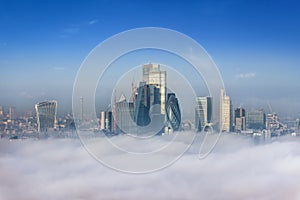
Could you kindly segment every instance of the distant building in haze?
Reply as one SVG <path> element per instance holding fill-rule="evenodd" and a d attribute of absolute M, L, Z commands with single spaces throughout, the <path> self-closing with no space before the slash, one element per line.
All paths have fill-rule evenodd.
<path fill-rule="evenodd" d="M 195 120 L 196 130 L 200 132 L 208 125 L 211 123 L 212 119 L 212 97 L 197 97 L 196 100 L 195 116 Z"/>
<path fill-rule="evenodd" d="M 106 132 L 112 132 L 113 126 L 113 119 L 112 112 L 110 111 L 103 111 L 101 112 L 100 112 L 99 129 Z"/>
<path fill-rule="evenodd" d="M 262 130 L 266 128 L 266 115 L 264 111 L 262 110 L 253 110 L 251 111 L 247 111 L 246 116 L 246 120 L 247 128 L 250 129 L 258 130 Z"/>
<path fill-rule="evenodd" d="M 16 107 L 9 107 L 9 119 L 11 120 L 15 120 L 17 117 L 16 111 Z"/>
<path fill-rule="evenodd" d="M 232 131 L 232 106 L 231 101 L 229 96 L 225 95 L 225 93 L 223 89 L 221 89 L 220 96 L 220 131 L 223 131 L 228 132 Z"/>
<path fill-rule="evenodd" d="M 2 120 L 4 116 L 4 113 L 3 108 L 4 107 L 0 106 L 0 120 Z"/>
<path fill-rule="evenodd" d="M 240 107 L 238 108 L 235 109 L 234 123 L 235 125 L 234 129 L 235 127 L 235 132 L 240 132 L 246 130 L 246 114 L 245 109 L 244 109 Z"/>
<path fill-rule="evenodd" d="M 280 124 L 278 115 L 275 113 L 270 113 L 272 114 L 267 114 L 266 117 L 266 129 L 275 130 L 280 128 Z"/>
<path fill-rule="evenodd" d="M 118 102 L 116 102 L 116 123 L 117 133 L 133 133 L 135 125 L 134 118 L 134 110 L 133 103 L 131 102 L 127 102 L 126 98 L 124 94 L 122 94 Z"/>
<path fill-rule="evenodd" d="M 35 104 L 35 108 L 37 117 L 38 131 L 41 132 L 46 132 L 50 129 L 51 129 L 55 128 L 56 123 L 57 107 L 57 101 L 53 100 L 48 101 L 42 102 Z"/>

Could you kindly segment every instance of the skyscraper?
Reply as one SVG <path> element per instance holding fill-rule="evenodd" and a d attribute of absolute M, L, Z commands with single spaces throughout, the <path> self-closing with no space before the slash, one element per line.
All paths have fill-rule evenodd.
<path fill-rule="evenodd" d="M 56 123 L 57 107 L 57 101 L 53 100 L 48 101 L 42 102 L 35 104 L 35 108 L 37 117 L 38 129 L 39 132 L 46 132 L 50 129 L 55 128 Z"/>
<path fill-rule="evenodd" d="M 4 107 L 0 106 L 0 120 L 4 119 L 3 118 L 4 112 L 3 113 L 3 108 Z"/>
<path fill-rule="evenodd" d="M 115 120 L 116 118 L 117 133 L 133 133 L 135 125 L 134 118 L 134 110 L 133 103 L 131 102 L 127 102 L 126 98 L 124 94 L 122 94 L 118 102 L 116 102 L 116 115 Z"/>
<path fill-rule="evenodd" d="M 110 111 L 104 111 L 100 112 L 100 119 L 99 123 L 100 129 L 101 130 L 105 132 L 112 132 L 113 126 L 113 121 L 112 112 Z"/>
<path fill-rule="evenodd" d="M 170 132 L 179 130 L 179 129 L 181 125 L 181 114 L 178 102 L 178 99 L 177 99 L 175 94 L 173 93 L 168 93 L 168 96 L 166 106 L 167 125 L 166 128 L 167 128 L 167 132 Z"/>
<path fill-rule="evenodd" d="M 228 132 L 232 131 L 232 106 L 231 101 L 229 96 L 225 95 L 225 93 L 223 89 L 221 89 L 220 96 L 220 131 L 223 131 Z"/>
<path fill-rule="evenodd" d="M 212 97 L 197 97 L 196 100 L 195 116 L 195 120 L 196 130 L 201 132 L 204 128 L 207 125 L 211 123 L 212 119 Z"/>
<path fill-rule="evenodd" d="M 155 86 L 155 87 L 159 89 L 160 93 L 160 105 L 161 109 L 160 110 L 160 114 L 165 114 L 166 95 L 166 71 L 161 70 L 159 64 L 147 64 L 143 65 L 143 80 L 146 84 L 150 84 Z"/>
<path fill-rule="evenodd" d="M 246 114 L 245 109 L 244 109 L 240 107 L 238 108 L 236 108 L 235 111 L 234 121 L 235 125 L 235 132 L 239 132 L 245 130 L 246 130 Z"/>
<path fill-rule="evenodd" d="M 9 107 L 9 119 L 11 120 L 15 120 L 17 117 L 16 112 L 16 108 L 14 107 Z"/>
<path fill-rule="evenodd" d="M 151 120 L 150 118 L 150 114 L 153 115 L 155 114 L 156 115 L 161 114 L 161 105 L 160 100 L 161 100 L 160 96 L 161 96 L 159 88 L 152 84 L 146 84 L 146 82 L 140 82 L 139 88 L 138 88 L 136 96 L 134 106 L 135 104 L 135 118 L 134 116 L 135 121 L 138 126 L 145 126 L 149 124 Z M 155 106 L 155 105 L 160 107 L 155 107 L 155 109 L 154 109 L 150 107 Z M 150 109 L 151 109 L 151 113 L 150 113 Z"/>

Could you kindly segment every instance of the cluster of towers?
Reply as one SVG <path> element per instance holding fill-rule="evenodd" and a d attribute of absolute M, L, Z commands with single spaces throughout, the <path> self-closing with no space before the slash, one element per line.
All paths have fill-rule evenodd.
<path fill-rule="evenodd" d="M 175 93 L 167 93 L 166 75 L 166 71 L 162 70 L 161 69 L 159 64 L 145 64 L 143 67 L 143 80 L 140 82 L 138 87 L 133 88 L 132 97 L 129 102 L 123 93 L 118 101 L 115 100 L 112 111 L 102 111 L 100 114 L 100 121 L 99 125 L 101 130 L 108 132 L 119 133 L 127 133 L 136 132 L 139 127 L 159 127 L 158 134 L 169 133 L 180 129 L 181 121 L 181 114 L 178 101 L 176 97 Z M 141 129 L 144 131 L 148 129 Z"/>

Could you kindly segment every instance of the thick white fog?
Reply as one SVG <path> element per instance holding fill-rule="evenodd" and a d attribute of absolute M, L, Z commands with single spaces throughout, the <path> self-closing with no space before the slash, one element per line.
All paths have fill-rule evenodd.
<path fill-rule="evenodd" d="M 74 200 L 81 199 L 203 199 L 228 199 L 232 200 L 239 199 L 300 199 L 300 137 L 283 137 L 264 144 L 254 145 L 251 138 L 229 135 L 222 135 L 214 151 L 206 158 L 198 161 L 197 154 L 199 146 L 195 145 L 180 159 L 168 168 L 152 173 L 139 175 L 125 174 L 109 169 L 92 158 L 85 150 L 77 139 L 61 139 L 10 141 L 0 139 L 0 200 L 29 200 L 42 199 L 46 200 L 61 199 L 70 199 Z"/>

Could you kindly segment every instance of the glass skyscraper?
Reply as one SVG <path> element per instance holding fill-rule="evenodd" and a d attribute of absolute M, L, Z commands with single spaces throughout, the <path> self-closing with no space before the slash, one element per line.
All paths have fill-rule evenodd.
<path fill-rule="evenodd" d="M 212 120 L 212 97 L 197 97 L 196 99 L 196 103 L 195 116 L 195 120 L 196 130 L 200 132 L 204 129 L 204 127 L 210 124 Z"/>
<path fill-rule="evenodd" d="M 143 66 L 143 81 L 147 84 L 153 85 L 160 90 L 160 114 L 165 114 L 166 93 L 166 71 L 161 70 L 159 64 L 146 64 L 144 65 Z"/>
<path fill-rule="evenodd" d="M 178 102 L 178 100 L 175 95 L 174 93 L 168 93 L 168 96 L 166 105 L 166 109 L 167 125 L 168 132 L 172 131 L 176 131 L 180 129 L 181 123 L 181 114 Z"/>

